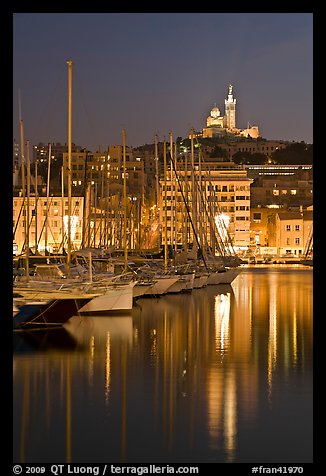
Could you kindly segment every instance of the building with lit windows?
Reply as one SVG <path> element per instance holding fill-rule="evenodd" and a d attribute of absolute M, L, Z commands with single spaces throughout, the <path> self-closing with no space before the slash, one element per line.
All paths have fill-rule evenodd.
<path fill-rule="evenodd" d="M 41 195 L 35 199 L 35 194 L 28 199 L 29 206 L 27 210 L 27 199 L 23 200 L 23 196 L 15 196 L 13 200 L 13 231 L 14 241 L 17 246 L 17 254 L 23 253 L 25 246 L 25 231 L 29 232 L 29 247 L 33 252 L 37 251 L 42 253 L 46 248 L 49 253 L 61 253 L 63 247 L 67 247 L 68 213 L 68 200 L 59 196 L 52 196 L 48 198 Z M 81 245 L 83 228 L 83 215 L 84 197 L 72 197 L 71 204 L 71 243 L 72 249 L 79 249 Z M 27 226 L 27 216 L 29 216 L 29 231 Z"/>
<path fill-rule="evenodd" d="M 259 206 L 255 207 L 251 206 L 250 217 L 250 230 L 251 238 L 250 240 L 252 248 L 256 250 L 259 254 L 261 247 L 269 247 L 268 238 L 267 227 L 269 218 L 273 210 L 267 207 L 261 207 Z"/>
<path fill-rule="evenodd" d="M 48 160 L 49 148 L 49 144 L 45 144 L 41 142 L 33 146 L 32 160 L 34 161 L 43 162 Z M 63 154 L 68 151 L 68 145 L 59 143 L 51 143 L 51 159 L 55 159 L 55 160 L 63 158 Z M 77 152 L 83 150 L 81 146 L 76 145 L 72 142 L 72 152 Z"/>
<path fill-rule="evenodd" d="M 80 187 L 81 191 L 88 183 L 93 185 L 96 183 L 99 187 L 103 178 L 103 173 L 105 173 L 105 166 L 107 159 L 107 153 L 99 152 L 94 153 L 84 150 L 71 153 L 71 182 L 73 188 Z M 63 152 L 63 161 L 64 183 L 67 184 L 68 176 L 68 152 Z"/>
<path fill-rule="evenodd" d="M 254 164 L 242 164 L 243 168 L 246 169 L 250 178 L 256 178 L 264 176 L 279 176 L 281 175 L 290 177 L 294 177 L 300 171 L 304 172 L 305 171 L 312 172 L 312 165 L 308 164 L 302 164 L 298 165 L 292 164 L 287 165 L 283 164 L 264 164 L 260 165 Z"/>
<path fill-rule="evenodd" d="M 312 204 L 313 200 L 313 191 L 312 166 L 307 169 L 298 169 L 295 174 L 291 176 L 285 175 L 273 175 L 269 176 L 265 175 L 260 176 L 253 181 L 251 188 L 251 203 L 253 207 L 258 206 L 270 206 L 282 208 L 289 207 L 298 207 L 302 206 L 306 207 Z"/>
<path fill-rule="evenodd" d="M 250 185 L 252 180 L 247 177 L 247 172 L 238 166 L 226 166 L 213 161 L 200 165 L 195 165 L 194 178 L 189 170 L 185 174 L 185 168 L 178 164 L 177 176 L 169 170 L 166 180 L 160 180 L 161 192 L 160 215 L 160 221 L 163 225 L 166 219 L 166 236 L 168 244 L 181 249 L 188 242 L 195 243 L 194 230 L 205 240 L 208 247 L 214 248 L 216 229 L 223 240 L 227 240 L 227 233 L 232 243 L 234 250 L 238 252 L 246 251 L 250 243 Z M 162 233 L 163 244 L 165 240 L 164 232 Z M 215 221 L 215 225 L 211 223 L 212 216 Z"/>
<path fill-rule="evenodd" d="M 135 155 L 133 149 L 130 147 L 126 146 L 126 157 L 127 191 L 129 195 L 140 197 L 144 197 L 145 190 L 146 178 L 144 166 L 144 162 L 141 156 Z M 123 182 L 123 146 L 119 145 L 110 145 L 108 149 L 108 155 L 110 178 L 111 183 L 122 184 Z"/>
<path fill-rule="evenodd" d="M 307 211 L 298 212 L 280 211 L 275 214 L 270 215 L 267 227 L 268 239 L 269 246 L 276 247 L 278 256 L 284 256 L 289 255 L 302 257 L 313 230 L 313 210 L 305 210 Z"/>
<path fill-rule="evenodd" d="M 123 147 L 120 145 L 111 145 L 106 152 L 97 151 L 97 152 L 84 151 L 74 152 L 71 155 L 71 172 L 72 186 L 81 191 L 89 186 L 93 186 L 97 188 L 97 195 L 108 195 L 115 192 L 123 186 Z M 139 197 L 143 196 L 146 177 L 145 177 L 143 161 L 138 157 L 134 158 L 132 148 L 126 146 L 127 193 Z M 63 153 L 63 166 L 65 181 L 67 184 L 68 168 L 68 153 Z"/>
<path fill-rule="evenodd" d="M 275 234 L 282 228 L 271 227 L 270 224 L 278 222 L 276 216 L 280 213 L 301 213 L 311 209 L 313 202 L 313 190 L 312 169 L 312 165 L 283 165 L 276 168 L 274 166 L 263 168 L 258 165 L 253 175 L 247 167 L 248 174 L 255 177 L 251 186 L 251 243 L 252 247 L 261 247 L 255 252 L 265 254 L 277 254 L 277 249 L 272 249 L 268 250 L 267 248 L 275 247 L 282 241 L 282 237 Z M 295 236 L 300 239 L 300 244 L 292 240 L 292 245 L 301 245 L 293 248 L 293 250 L 302 251 L 302 241 L 304 237 Z"/>

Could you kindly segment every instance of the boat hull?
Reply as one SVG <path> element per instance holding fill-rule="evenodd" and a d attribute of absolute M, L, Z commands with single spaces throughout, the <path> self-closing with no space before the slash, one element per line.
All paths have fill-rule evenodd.
<path fill-rule="evenodd" d="M 106 291 L 90 300 L 83 306 L 79 309 L 79 313 L 91 313 L 116 312 L 122 311 L 131 310 L 133 306 L 133 289 L 136 283 L 134 282 L 123 285 L 113 285 L 108 287 Z"/>
<path fill-rule="evenodd" d="M 238 276 L 241 271 L 241 269 L 237 268 L 230 268 L 223 272 L 219 273 L 220 275 L 221 273 L 221 279 L 219 284 L 231 284 L 236 277 Z"/>
<path fill-rule="evenodd" d="M 18 311 L 13 318 L 13 328 L 25 328 L 51 326 L 57 326 L 62 325 L 69 320 L 72 316 L 77 314 L 79 311 L 91 298 L 67 298 L 65 299 L 51 299 L 47 301 L 38 303 L 33 303 L 29 304 L 28 302 L 20 306 Z"/>
<path fill-rule="evenodd" d="M 165 294 L 170 291 L 168 289 L 178 281 L 178 277 L 157 277 L 159 278 L 155 278 L 155 282 L 152 285 L 142 296 L 142 297 L 149 296 L 157 296 Z"/>
<path fill-rule="evenodd" d="M 195 277 L 194 273 L 192 273 L 188 274 L 180 275 L 178 279 L 172 286 L 168 288 L 168 293 L 190 292 L 192 291 L 194 283 L 194 277 Z"/>

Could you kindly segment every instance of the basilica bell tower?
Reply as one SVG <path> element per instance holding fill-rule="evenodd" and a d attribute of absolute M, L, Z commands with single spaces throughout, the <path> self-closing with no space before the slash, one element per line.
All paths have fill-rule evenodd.
<path fill-rule="evenodd" d="M 232 130 L 236 128 L 235 111 L 236 103 L 236 99 L 233 99 L 233 95 L 232 93 L 233 87 L 230 83 L 229 88 L 228 99 L 225 99 L 225 128 Z"/>

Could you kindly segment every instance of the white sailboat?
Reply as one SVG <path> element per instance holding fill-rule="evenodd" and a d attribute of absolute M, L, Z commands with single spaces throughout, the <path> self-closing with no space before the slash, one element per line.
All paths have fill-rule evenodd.
<path fill-rule="evenodd" d="M 93 293 L 97 288 L 100 294 L 92 299 L 79 309 L 79 314 L 88 313 L 103 313 L 122 311 L 131 310 L 133 306 L 133 289 L 135 285 L 135 281 L 129 282 L 131 283 L 121 284 L 109 283 L 106 285 L 102 283 L 98 284 L 94 282 L 91 288 Z"/>

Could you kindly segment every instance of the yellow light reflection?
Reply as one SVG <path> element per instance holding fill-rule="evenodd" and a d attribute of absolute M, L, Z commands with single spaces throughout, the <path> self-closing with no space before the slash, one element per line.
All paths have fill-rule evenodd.
<path fill-rule="evenodd" d="M 110 334 L 108 331 L 106 338 L 106 348 L 105 369 L 105 403 L 107 404 L 109 403 L 110 393 L 111 372 L 111 343 Z"/>
<path fill-rule="evenodd" d="M 216 367 L 210 368 L 208 379 L 208 422 L 210 442 L 210 448 L 214 450 L 220 450 L 221 436 L 224 435 L 223 445 L 227 452 L 229 461 L 233 461 L 234 455 L 236 428 L 236 391 L 235 378 L 227 373 L 223 373 L 224 365 L 222 358 Z M 215 351 L 219 353 L 223 357 L 225 353 L 230 347 L 230 317 L 231 295 L 230 293 L 216 295 L 214 301 L 215 344 Z"/>
<path fill-rule="evenodd" d="M 229 345 L 229 329 L 230 307 L 230 293 L 225 294 L 218 294 L 215 298 L 214 306 L 215 326 L 215 342 L 217 352 L 220 348 L 221 353 L 225 352 Z"/>
<path fill-rule="evenodd" d="M 232 462 L 235 457 L 236 444 L 237 424 L 237 410 L 236 387 L 236 381 L 235 377 L 234 372 L 228 374 L 226 381 L 225 395 L 224 404 L 224 446 L 226 450 L 227 456 L 227 462 Z"/>
<path fill-rule="evenodd" d="M 157 352 L 157 334 L 156 329 L 154 329 L 150 331 L 151 337 L 151 345 L 150 354 L 153 359 L 155 359 Z"/>
<path fill-rule="evenodd" d="M 296 310 L 294 310 L 293 317 L 293 331 L 292 335 L 293 339 L 293 366 L 296 366 L 297 364 L 297 317 Z"/>
<path fill-rule="evenodd" d="M 95 339 L 94 335 L 90 337 L 90 349 L 89 368 L 88 376 L 89 380 L 89 384 L 93 386 L 94 370 L 94 362 L 95 344 Z"/>
<path fill-rule="evenodd" d="M 268 390 L 269 400 L 271 403 L 272 388 L 272 384 L 273 372 L 276 368 L 277 356 L 277 291 L 276 286 L 271 286 L 270 290 L 269 311 L 269 325 L 268 348 L 268 376 L 267 374 L 268 382 Z"/>
<path fill-rule="evenodd" d="M 216 368 L 211 368 L 209 372 L 207 386 L 207 396 L 208 404 L 207 413 L 209 433 L 209 447 L 213 450 L 219 450 L 219 438 L 221 434 L 222 428 L 223 396 L 224 381 L 222 373 Z"/>

